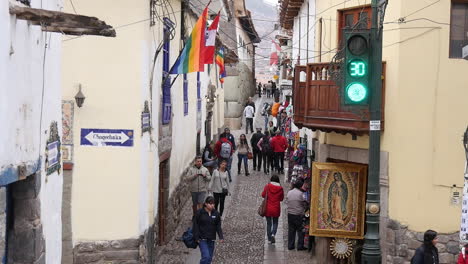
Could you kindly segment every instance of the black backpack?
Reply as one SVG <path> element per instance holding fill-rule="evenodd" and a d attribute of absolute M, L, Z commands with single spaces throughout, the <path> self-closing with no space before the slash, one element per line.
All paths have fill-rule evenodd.
<path fill-rule="evenodd" d="M 198 247 L 198 243 L 194 240 L 192 229 L 190 226 L 183 234 L 182 237 L 182 239 L 187 248 L 191 248 L 195 249 Z"/>
<path fill-rule="evenodd" d="M 262 142 L 261 146 L 262 148 L 262 152 L 265 153 L 271 153 L 272 151 L 272 149 L 270 143 L 270 137 L 268 136 L 264 136 Z"/>

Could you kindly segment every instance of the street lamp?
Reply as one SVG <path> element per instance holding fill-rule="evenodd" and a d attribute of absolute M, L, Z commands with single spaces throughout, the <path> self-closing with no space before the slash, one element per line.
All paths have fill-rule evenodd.
<path fill-rule="evenodd" d="M 78 107 L 81 108 L 84 102 L 85 98 L 85 97 L 81 90 L 81 84 L 79 84 L 79 90 L 78 92 L 75 96 L 75 100 Z"/>

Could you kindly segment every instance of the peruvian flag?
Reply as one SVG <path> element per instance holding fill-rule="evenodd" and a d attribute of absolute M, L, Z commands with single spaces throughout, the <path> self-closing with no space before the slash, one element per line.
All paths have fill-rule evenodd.
<path fill-rule="evenodd" d="M 272 41 L 271 51 L 270 58 L 270 65 L 278 64 L 279 58 L 279 53 L 281 52 L 281 48 L 273 39 Z"/>
<path fill-rule="evenodd" d="M 203 62 L 205 64 L 212 64 L 214 59 L 215 48 L 216 36 L 220 17 L 220 13 L 218 13 L 218 14 L 213 21 L 209 27 L 206 31 L 206 37 Z"/>

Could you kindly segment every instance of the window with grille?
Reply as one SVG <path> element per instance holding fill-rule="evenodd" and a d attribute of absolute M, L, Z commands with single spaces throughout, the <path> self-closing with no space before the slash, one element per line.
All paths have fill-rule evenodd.
<path fill-rule="evenodd" d="M 366 29 L 370 29 L 371 25 L 371 15 L 372 13 L 370 5 L 362 6 L 343 10 L 339 10 L 339 20 L 338 43 L 341 43 L 342 37 L 342 29 L 345 28 Z"/>
<path fill-rule="evenodd" d="M 183 93 L 184 111 L 184 116 L 188 115 L 188 83 L 187 74 L 184 74 L 183 77 Z"/>
<path fill-rule="evenodd" d="M 172 111 L 171 98 L 170 87 L 171 89 L 171 78 L 169 74 L 170 69 L 169 67 L 170 61 L 169 63 L 170 57 L 170 38 L 165 37 L 163 46 L 163 68 L 162 77 L 163 81 L 162 90 L 162 124 L 166 124 L 170 123 Z M 172 23 L 168 18 L 164 18 L 164 23 L 163 32 L 164 36 L 166 36 L 170 30 L 170 23 Z"/>
<path fill-rule="evenodd" d="M 468 45 L 468 1 L 458 1 L 452 0 L 451 11 L 450 35 L 450 39 L 449 58 L 462 58 L 462 48 Z"/>

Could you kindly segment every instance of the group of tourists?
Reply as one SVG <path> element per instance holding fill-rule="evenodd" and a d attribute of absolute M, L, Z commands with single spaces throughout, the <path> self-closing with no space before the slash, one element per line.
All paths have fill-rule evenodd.
<path fill-rule="evenodd" d="M 262 94 L 267 96 L 267 98 L 273 97 L 277 94 L 278 90 L 275 82 L 269 81 L 267 82 L 269 83 L 263 84 L 260 81 L 257 86 L 257 91 L 259 98 L 261 98 Z"/>

